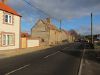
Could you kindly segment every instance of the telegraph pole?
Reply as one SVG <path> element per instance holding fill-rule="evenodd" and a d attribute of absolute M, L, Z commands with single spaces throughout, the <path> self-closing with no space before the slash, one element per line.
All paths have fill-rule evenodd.
<path fill-rule="evenodd" d="M 60 31 L 60 40 L 62 43 L 62 34 L 61 36 L 62 32 L 61 30 L 62 28 L 62 21 L 60 19 L 60 29 L 59 27 Z"/>
<path fill-rule="evenodd" d="M 59 28 L 61 32 L 62 25 L 62 21 L 60 19 L 60 28 Z"/>
<path fill-rule="evenodd" d="M 91 42 L 93 45 L 93 16 L 91 12 Z"/>

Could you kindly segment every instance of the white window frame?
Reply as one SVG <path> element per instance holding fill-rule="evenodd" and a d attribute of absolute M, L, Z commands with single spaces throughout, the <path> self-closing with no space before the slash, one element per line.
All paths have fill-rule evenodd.
<path fill-rule="evenodd" d="M 7 34 L 2 34 L 2 46 L 13 46 L 15 42 L 15 40 L 14 36 L 15 38 L 14 34 L 9 34 L 5 33 Z M 13 43 L 9 43 L 10 41 L 10 40 L 8 36 L 13 36 Z M 4 38 L 5 35 L 5 39 Z M 4 43 L 5 40 L 5 44 Z"/>
<path fill-rule="evenodd" d="M 13 23 L 12 16 L 11 14 L 5 13 L 4 14 L 4 23 L 11 24 Z M 8 21 L 6 23 L 6 18 Z M 7 18 L 5 17 L 8 16 Z"/>

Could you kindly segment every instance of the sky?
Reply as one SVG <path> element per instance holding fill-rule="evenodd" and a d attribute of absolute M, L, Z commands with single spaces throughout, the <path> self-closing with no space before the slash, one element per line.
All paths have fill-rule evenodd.
<path fill-rule="evenodd" d="M 32 26 L 34 26 L 37 21 L 37 20 L 42 19 L 44 19 L 48 17 L 52 18 L 52 23 L 58 27 L 59 29 L 60 24 L 59 20 L 63 21 L 62 22 L 61 24 L 63 29 L 69 30 L 73 29 L 77 31 L 78 33 L 88 35 L 86 34 L 90 34 L 90 27 L 91 21 L 90 23 L 91 15 L 91 11 L 93 14 L 93 33 L 95 34 L 99 34 L 100 32 L 100 0 L 8 0 L 8 2 L 6 4 L 15 9 L 16 11 L 22 15 L 21 26 L 23 32 L 28 32 L 30 33 Z"/>

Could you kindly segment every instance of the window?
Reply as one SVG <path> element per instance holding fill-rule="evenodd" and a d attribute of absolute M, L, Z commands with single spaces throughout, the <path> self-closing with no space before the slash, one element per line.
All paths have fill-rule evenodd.
<path fill-rule="evenodd" d="M 14 45 L 14 36 L 12 35 L 8 35 L 9 40 L 8 38 L 8 44 L 10 45 Z"/>
<path fill-rule="evenodd" d="M 6 45 L 6 35 L 3 35 L 3 45 Z"/>
<path fill-rule="evenodd" d="M 12 24 L 12 15 L 6 14 L 4 16 L 4 22 L 8 24 Z"/>
<path fill-rule="evenodd" d="M 3 34 L 3 40 L 2 45 L 5 46 L 9 46 L 14 45 L 14 34 Z"/>

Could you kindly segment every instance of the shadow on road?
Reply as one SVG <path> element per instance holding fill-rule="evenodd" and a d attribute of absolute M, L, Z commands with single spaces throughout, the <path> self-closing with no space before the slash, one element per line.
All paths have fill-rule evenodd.
<path fill-rule="evenodd" d="M 74 56 L 78 58 L 79 58 L 83 55 L 82 54 L 85 46 L 85 59 L 90 60 L 92 61 L 100 64 L 100 51 L 97 50 L 97 51 L 94 49 L 88 48 L 91 47 L 87 45 L 87 46 L 82 45 L 84 44 L 79 44 L 76 46 L 71 46 L 70 48 L 70 46 L 64 50 L 61 50 L 61 52 L 62 52 L 69 55 Z"/>
<path fill-rule="evenodd" d="M 57 51 L 59 51 L 67 55 L 73 56 L 80 59 L 82 55 L 84 48 L 82 44 L 68 44 L 66 45 L 67 44 L 59 46 L 58 46 L 47 49 L 46 49 L 39 51 L 31 53 L 25 54 L 18 56 L 10 58 L 8 58 L 0 60 L 0 72 L 1 74 L 0 75 L 2 75 L 6 72 L 8 72 L 12 71 L 12 70 L 20 67 L 21 66 L 25 66 L 23 65 L 27 64 L 31 62 L 35 62 L 34 63 L 38 61 L 42 61 L 41 60 L 43 57 L 49 55 L 47 54 L 51 54 Z M 97 58 L 97 52 L 95 51 L 86 51 L 86 59 L 91 60 L 95 62 L 96 62 L 100 63 L 100 62 Z M 66 49 L 63 49 L 64 48 Z"/>
<path fill-rule="evenodd" d="M 100 51 L 96 51 L 92 50 L 89 51 L 90 50 L 86 51 L 86 53 L 84 54 L 86 54 L 85 58 L 89 60 L 91 60 L 95 62 L 100 64 L 100 58 L 99 54 L 100 56 Z"/>

